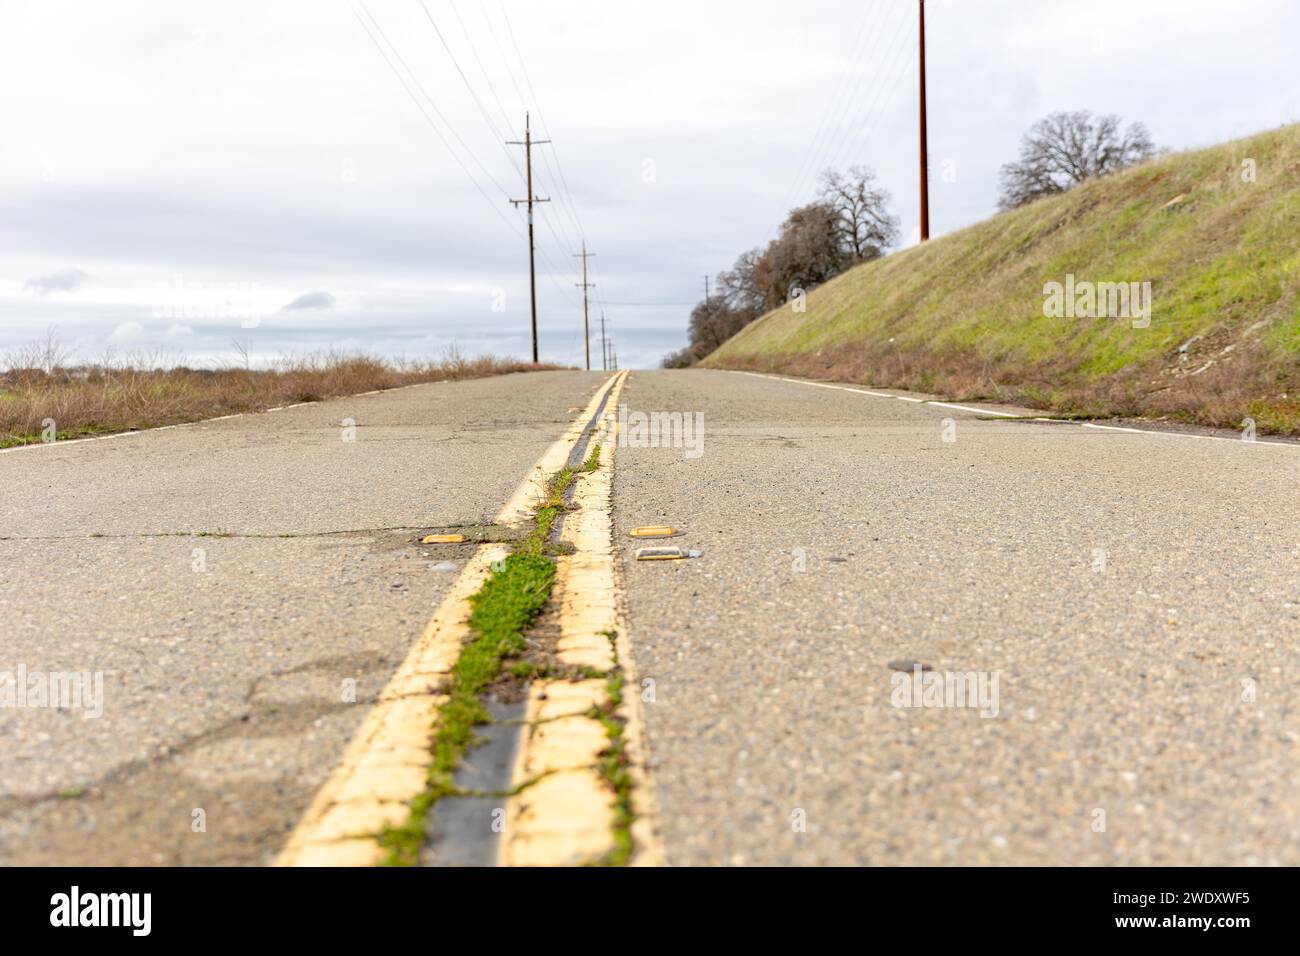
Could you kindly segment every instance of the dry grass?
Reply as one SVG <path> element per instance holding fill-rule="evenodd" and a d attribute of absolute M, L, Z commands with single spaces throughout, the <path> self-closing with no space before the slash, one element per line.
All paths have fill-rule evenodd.
<path fill-rule="evenodd" d="M 832 380 L 939 395 L 951 400 L 998 402 L 1089 418 L 1146 418 L 1236 429 L 1249 417 L 1261 433 L 1300 436 L 1300 360 L 1280 358 L 1257 344 L 1247 344 L 1229 361 L 1212 366 L 1199 376 L 1188 374 L 1187 366 L 1173 361 L 1167 369 L 1132 366 L 1091 380 L 1076 380 L 1070 358 L 1013 365 L 999 364 L 973 352 L 945 351 L 883 343 L 868 343 L 779 356 L 733 355 L 711 366 Z"/>
<path fill-rule="evenodd" d="M 196 369 L 175 365 L 161 368 L 156 356 L 87 365 L 69 365 L 66 352 L 53 339 L 21 350 L 5 359 L 0 376 L 0 448 L 38 442 L 51 421 L 58 439 L 148 428 L 410 385 L 558 368 L 487 357 L 468 359 L 451 349 L 440 361 L 391 362 L 360 354 L 324 353 L 283 359 L 268 368 L 231 367 Z"/>
<path fill-rule="evenodd" d="M 743 329 L 704 361 L 705 366 L 755 369 L 905 388 L 962 399 L 995 399 L 1065 414 L 1164 418 L 1235 428 L 1251 417 L 1260 431 L 1300 435 L 1300 124 L 1204 150 L 1169 155 L 851 270 L 810 293 L 805 314 L 783 307 Z M 1056 319 L 1043 315 L 1044 282 L 1063 282 L 1067 272 L 1087 281 L 1150 281 L 1153 294 L 1151 325 L 1146 329 L 1110 319 Z M 1243 162 L 1256 163 L 1257 181 L 1242 180 Z"/>

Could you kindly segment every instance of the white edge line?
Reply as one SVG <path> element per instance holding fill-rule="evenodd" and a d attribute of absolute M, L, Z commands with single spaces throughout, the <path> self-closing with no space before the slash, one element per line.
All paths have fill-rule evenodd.
<path fill-rule="evenodd" d="M 876 397 L 897 399 L 907 402 L 961 410 L 976 414 L 1019 419 L 1023 416 L 986 409 L 981 409 L 955 404 L 876 392 L 848 386 L 817 382 L 768 374 L 736 370 L 722 370 L 739 374 L 796 384 L 844 391 Z M 1081 428 L 1162 437 L 1171 437 L 1207 440 L 1247 445 L 1260 445 L 1293 448 L 1300 448 L 1300 444 L 1287 442 L 1260 440 L 1248 441 L 1238 438 L 1154 429 L 1143 429 L 1087 423 L 1076 423 L 1065 420 L 1037 417 L 1031 421 L 1065 424 L 1079 424 Z"/>
<path fill-rule="evenodd" d="M 1167 437 L 1197 439 L 1224 442 L 1243 445 L 1266 445 L 1270 446 L 1295 448 L 1300 446 L 1295 443 L 1263 440 L 1248 440 L 1238 437 L 1207 435 L 1188 432 L 1170 431 L 1154 429 L 1138 429 L 1116 426 L 1110 426 L 1091 423 L 1082 423 L 1080 427 L 1099 430 L 1125 432 L 1129 433 Z"/>
<path fill-rule="evenodd" d="M 941 402 L 932 400 L 924 403 L 926 404 L 960 410 L 982 415 L 989 415 L 1008 418 L 1019 418 L 1020 416 L 1010 413 L 1005 413 L 988 409 L 982 409 L 956 404 Z"/>

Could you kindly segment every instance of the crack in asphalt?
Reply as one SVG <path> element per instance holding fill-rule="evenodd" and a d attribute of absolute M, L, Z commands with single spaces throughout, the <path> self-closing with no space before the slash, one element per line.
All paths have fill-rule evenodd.
<path fill-rule="evenodd" d="M 384 533 L 428 532 L 430 526 L 396 526 L 388 527 L 331 530 L 310 532 L 248 533 L 216 531 L 187 531 L 119 534 L 95 533 L 80 535 L 20 536 L 0 536 L 0 541 L 77 541 L 103 539 L 108 540 L 128 540 L 170 538 L 206 538 L 263 540 L 294 539 Z"/>
<path fill-rule="evenodd" d="M 361 672 L 375 668 L 374 655 L 342 655 L 309 661 L 293 667 L 275 670 L 252 678 L 243 699 L 251 710 L 236 715 L 214 727 L 199 731 L 155 754 L 130 760 L 114 766 L 98 777 L 80 786 L 88 795 L 93 791 L 99 797 L 109 787 L 139 771 L 161 767 L 212 741 L 233 737 L 254 738 L 268 735 L 260 733 L 248 733 L 249 725 L 256 725 L 269 719 L 302 716 L 302 720 L 292 720 L 292 726 L 306 726 L 326 715 L 360 706 L 371 707 L 378 701 L 379 692 L 357 697 L 355 702 L 304 700 L 289 703 L 269 701 L 258 705 L 256 699 L 263 683 L 277 678 L 340 668 Z M 61 788 L 24 796 L 0 796 L 0 818 L 7 817 L 15 811 L 63 799 L 67 788 Z M 243 726 L 246 732 L 230 733 Z"/>

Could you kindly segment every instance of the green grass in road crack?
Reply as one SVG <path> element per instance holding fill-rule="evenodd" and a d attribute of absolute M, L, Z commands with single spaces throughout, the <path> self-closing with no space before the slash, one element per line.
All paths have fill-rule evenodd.
<path fill-rule="evenodd" d="M 570 666 L 563 666 L 548 662 L 539 663 L 526 660 L 518 660 L 509 665 L 507 672 L 510 676 L 520 680 L 544 679 L 570 681 L 605 677 L 605 672 L 593 667 L 584 665 Z"/>
<path fill-rule="evenodd" d="M 468 622 L 473 638 L 464 648 L 451 673 L 447 702 L 441 707 L 436 722 L 427 789 L 411 802 L 409 817 L 401 826 L 388 828 L 379 835 L 380 843 L 389 851 L 382 865 L 410 866 L 418 863 L 429 811 L 442 797 L 458 793 L 453 777 L 465 752 L 475 743 L 474 727 L 491 722 L 492 717 L 480 696 L 500 675 L 504 662 L 522 654 L 526 648 L 525 634 L 549 601 L 555 578 L 555 565 L 546 552 L 551 529 L 565 507 L 564 496 L 578 473 L 566 467 L 548 482 L 546 497 L 537 512 L 530 532 L 470 600 L 472 611 Z"/>
<path fill-rule="evenodd" d="M 635 815 L 631 801 L 632 780 L 624 735 L 626 721 L 617 713 L 623 702 L 624 677 L 616 658 L 616 663 L 607 680 L 607 701 L 601 706 L 592 709 L 591 716 L 603 724 L 609 743 L 600 755 L 599 773 L 614 791 L 613 849 L 592 866 L 625 866 L 630 860 L 634 847 L 631 830 Z M 613 645 L 616 639 L 614 633 L 606 633 Z"/>

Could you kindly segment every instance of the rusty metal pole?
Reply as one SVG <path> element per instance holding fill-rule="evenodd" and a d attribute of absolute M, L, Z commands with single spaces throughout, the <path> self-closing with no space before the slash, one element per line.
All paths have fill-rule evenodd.
<path fill-rule="evenodd" d="M 920 114 L 919 118 L 920 134 L 919 146 L 920 152 L 920 237 L 922 242 L 927 241 L 929 237 L 928 141 L 927 136 L 927 103 L 926 84 L 924 0 L 919 0 L 919 96 Z"/>

